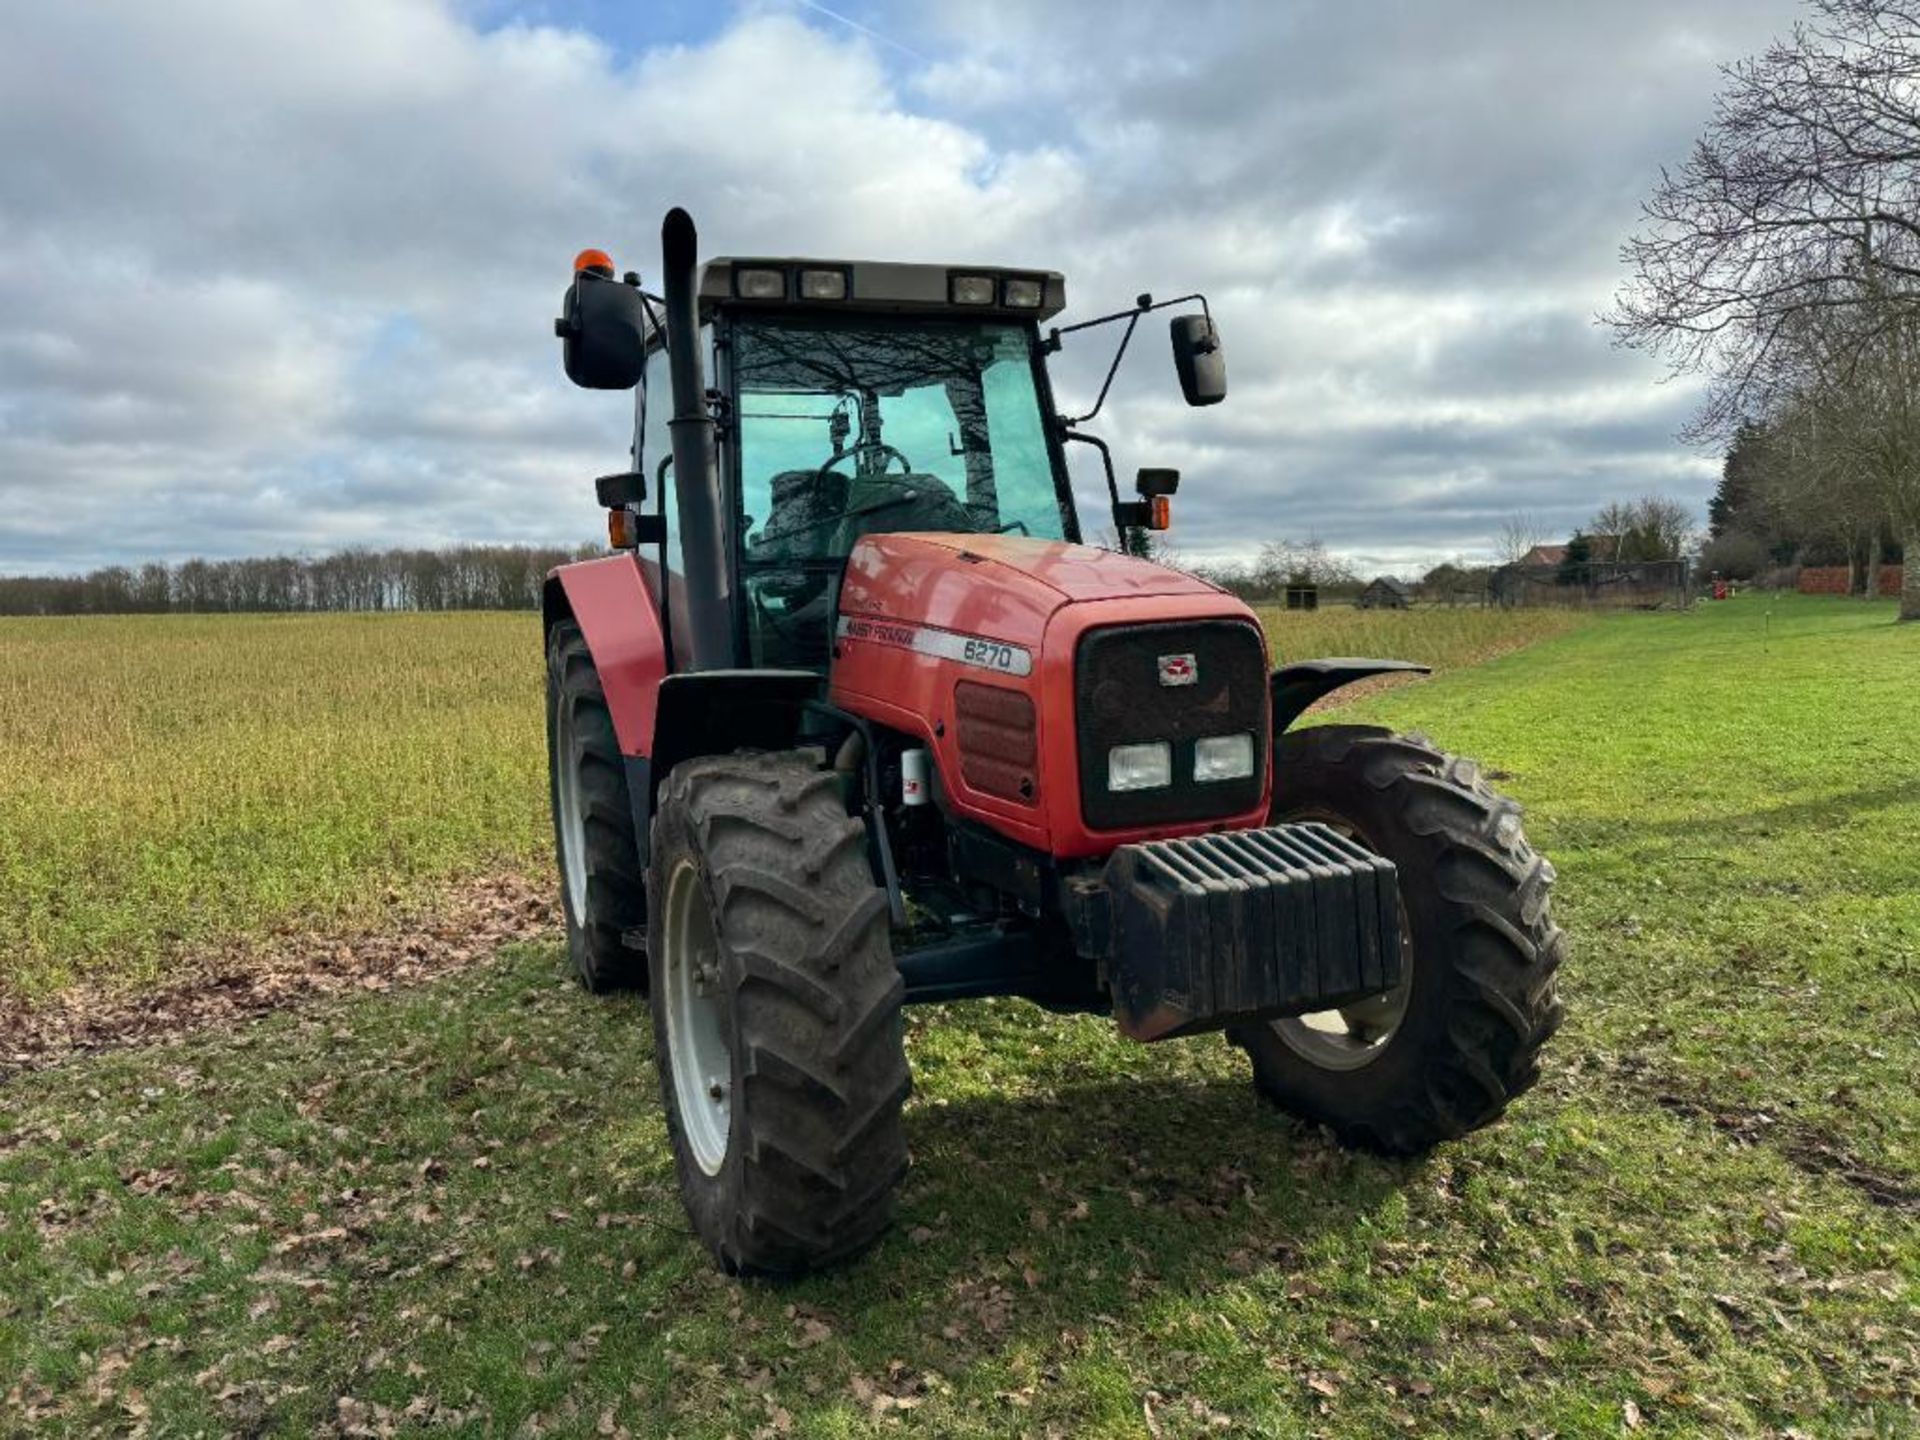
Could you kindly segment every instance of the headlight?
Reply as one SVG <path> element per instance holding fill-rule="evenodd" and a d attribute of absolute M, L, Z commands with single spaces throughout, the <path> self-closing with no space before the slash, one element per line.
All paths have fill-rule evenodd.
<path fill-rule="evenodd" d="M 1194 781 L 1209 782 L 1250 777 L 1254 772 L 1254 735 L 1243 732 L 1238 734 L 1203 738 L 1196 741 L 1194 751 Z"/>
<path fill-rule="evenodd" d="M 1171 746 L 1167 741 L 1117 746 L 1109 750 L 1108 789 L 1115 792 L 1167 787 L 1171 782 L 1172 771 Z"/>

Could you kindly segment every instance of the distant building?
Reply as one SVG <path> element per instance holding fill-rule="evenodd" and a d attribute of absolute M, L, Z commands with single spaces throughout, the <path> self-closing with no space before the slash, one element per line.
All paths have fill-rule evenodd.
<path fill-rule="evenodd" d="M 1410 605 L 1412 596 L 1411 587 L 1405 582 L 1392 576 L 1381 576 L 1370 582 L 1362 591 L 1358 599 L 1358 607 L 1364 609 L 1405 609 Z"/>
<path fill-rule="evenodd" d="M 1520 567 L 1557 567 L 1566 562 L 1569 544 L 1536 544 L 1514 564 Z M 1595 562 L 1611 562 L 1618 559 L 1621 546 L 1621 537 L 1616 535 L 1592 534 L 1586 537 L 1589 548 L 1588 560 Z"/>

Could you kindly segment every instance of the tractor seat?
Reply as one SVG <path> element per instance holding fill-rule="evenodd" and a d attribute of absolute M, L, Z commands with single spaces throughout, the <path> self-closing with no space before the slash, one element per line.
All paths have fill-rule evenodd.
<path fill-rule="evenodd" d="M 909 473 L 851 486 L 846 503 L 848 514 L 840 532 L 845 542 L 839 553 L 849 552 L 855 540 L 865 535 L 911 531 L 968 532 L 976 528 L 970 513 L 946 482 L 929 473 Z M 862 509 L 871 511 L 865 514 L 850 513 Z"/>

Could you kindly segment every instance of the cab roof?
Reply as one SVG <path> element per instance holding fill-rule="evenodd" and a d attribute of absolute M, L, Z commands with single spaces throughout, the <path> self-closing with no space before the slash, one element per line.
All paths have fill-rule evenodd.
<path fill-rule="evenodd" d="M 1061 272 L 1000 267 L 778 257 L 718 257 L 705 262 L 698 291 L 703 315 L 722 303 L 813 310 L 935 314 L 1043 321 L 1065 309 L 1065 280 Z M 842 298 L 819 298 L 803 293 L 802 276 L 843 276 Z M 981 280 L 990 281 L 991 301 L 964 303 L 954 298 L 957 293 L 981 292 Z M 773 293 L 771 280 L 752 277 L 759 272 L 777 272 L 784 278 L 780 293 Z M 1009 298 L 1037 290 L 1039 304 L 1009 304 Z M 815 292 L 833 289 L 831 280 L 807 282 Z M 977 282 L 956 288 L 956 280 Z M 1030 283 L 1009 288 L 1008 281 Z"/>

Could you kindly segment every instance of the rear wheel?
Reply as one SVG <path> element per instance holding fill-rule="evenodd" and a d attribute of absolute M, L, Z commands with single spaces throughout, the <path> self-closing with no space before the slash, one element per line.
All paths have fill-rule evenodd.
<path fill-rule="evenodd" d="M 564 620 L 550 631 L 547 657 L 548 729 L 551 803 L 571 966 L 582 984 L 593 993 L 646 987 L 645 957 L 624 942 L 645 924 L 645 895 L 625 768 L 595 664 L 576 623 Z"/>
<path fill-rule="evenodd" d="M 1537 1053 L 1561 1020 L 1554 979 L 1565 945 L 1548 907 L 1553 867 L 1530 847 L 1521 831 L 1519 806 L 1487 786 L 1473 762 L 1445 754 L 1421 740 L 1373 727 L 1326 725 L 1288 733 L 1276 744 L 1272 820 L 1326 822 L 1393 861 L 1398 870 L 1403 930 L 1403 983 L 1392 992 L 1334 1011 L 1234 1029 L 1228 1037 L 1249 1052 L 1259 1090 L 1294 1115 L 1330 1126 L 1344 1141 L 1389 1153 L 1415 1153 L 1489 1123 L 1538 1078 Z"/>
<path fill-rule="evenodd" d="M 847 816 L 837 780 L 803 755 L 787 753 L 700 758 L 683 763 L 668 777 L 654 824 L 649 898 L 653 1017 L 661 1089 L 683 1200 L 698 1236 L 729 1274 L 793 1274 L 847 1257 L 874 1241 L 890 1220 L 894 1192 L 908 1165 L 900 1115 L 909 1086 L 901 1020 L 903 984 L 891 955 L 886 895 L 871 879 L 863 824 Z"/>

